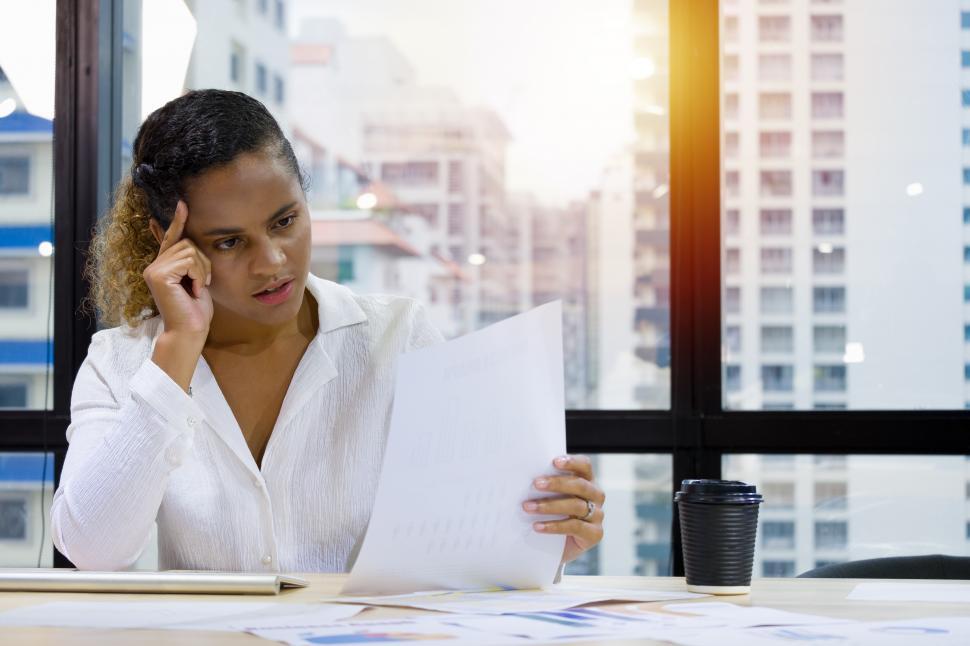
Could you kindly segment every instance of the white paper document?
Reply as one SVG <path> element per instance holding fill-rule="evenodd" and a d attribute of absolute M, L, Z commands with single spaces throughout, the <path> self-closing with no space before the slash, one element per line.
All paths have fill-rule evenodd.
<path fill-rule="evenodd" d="M 0 613 L 0 626 L 88 627 L 93 628 L 136 628 L 226 631 L 243 632 L 254 629 L 314 626 L 345 620 L 360 612 L 363 608 L 344 605 L 247 602 L 159 602 L 56 602 L 18 608 Z"/>
<path fill-rule="evenodd" d="M 565 585 L 551 585 L 535 590 L 463 591 L 435 591 L 397 595 L 362 597 L 336 597 L 323 600 L 328 602 L 362 604 L 372 606 L 385 606 L 404 607 L 455 613 L 492 614 L 561 610 L 593 603 L 612 601 L 618 602 L 627 601 L 649 602 L 696 598 L 707 596 L 688 592 L 572 587 Z"/>
<path fill-rule="evenodd" d="M 725 626 L 741 628 L 765 626 L 791 626 L 820 625 L 849 622 L 851 620 L 837 619 L 828 617 L 785 611 L 771 608 L 746 606 L 725 602 L 699 602 L 695 603 L 672 604 L 664 606 L 663 610 L 673 612 L 690 614 L 724 621 Z"/>
<path fill-rule="evenodd" d="M 871 601 L 915 601 L 953 603 L 970 603 L 970 584 L 956 583 L 909 583 L 887 582 L 868 582 L 857 585 L 848 596 L 848 600 Z"/>
<path fill-rule="evenodd" d="M 565 542 L 564 536 L 538 534 L 532 523 L 543 518 L 523 512 L 522 502 L 539 495 L 532 485 L 534 478 L 553 473 L 552 459 L 565 453 L 565 435 L 561 303 L 553 302 L 452 341 L 405 354 L 399 358 L 395 396 L 380 482 L 365 539 L 342 593 L 355 594 L 393 594 L 423 590 L 462 589 L 534 588 L 554 582 Z"/>

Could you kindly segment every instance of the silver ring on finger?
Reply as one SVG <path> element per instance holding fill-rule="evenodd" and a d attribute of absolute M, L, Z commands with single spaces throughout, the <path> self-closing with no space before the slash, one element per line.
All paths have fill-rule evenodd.
<path fill-rule="evenodd" d="M 583 521 L 589 521 L 595 513 L 596 505 L 590 500 L 586 500 L 587 509 L 587 513 L 583 516 L 578 518 L 578 520 Z"/>

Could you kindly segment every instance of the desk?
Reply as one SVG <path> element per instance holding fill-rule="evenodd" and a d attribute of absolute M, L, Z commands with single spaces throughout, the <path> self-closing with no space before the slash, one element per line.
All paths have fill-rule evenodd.
<path fill-rule="evenodd" d="M 755 579 L 750 595 L 719 597 L 715 599 L 746 605 L 755 605 L 841 618 L 864 620 L 886 620 L 941 616 L 966 616 L 970 611 L 968 604 L 953 603 L 877 602 L 846 601 L 845 597 L 862 579 Z M 135 631 L 64 628 L 25 628 L 4 628 L 3 643 L 20 645 L 99 646 L 142 644 L 203 644 L 210 645 L 271 643 L 251 635 L 236 633 L 144 630 Z M 313 603 L 323 597 L 337 594 L 345 577 L 341 574 L 312 574 L 303 576 L 312 582 L 308 588 L 285 591 L 278 596 L 151 595 L 79 593 L 0 593 L 0 610 L 58 601 L 128 601 L 141 600 L 262 602 L 271 601 L 299 603 Z M 567 577 L 563 579 L 570 584 L 610 587 L 684 591 L 684 579 L 661 577 Z M 423 611 L 394 608 L 372 608 L 357 615 L 360 619 L 416 615 Z M 609 643 L 616 644 L 659 642 L 615 642 Z M 657 602 L 658 608 L 669 602 Z"/>

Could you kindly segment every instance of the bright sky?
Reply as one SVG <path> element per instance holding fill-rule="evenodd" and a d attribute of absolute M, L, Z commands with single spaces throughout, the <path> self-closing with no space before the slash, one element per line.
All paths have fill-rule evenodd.
<path fill-rule="evenodd" d="M 507 153 L 509 189 L 529 191 L 548 204 L 564 204 L 572 199 L 583 199 L 597 184 L 606 161 L 633 141 L 631 64 L 633 53 L 630 0 L 294 0 L 290 7 L 290 30 L 295 35 L 304 17 L 332 17 L 340 20 L 351 36 L 387 35 L 411 62 L 421 84 L 451 86 L 467 106 L 484 105 L 498 111 L 514 138 Z"/>

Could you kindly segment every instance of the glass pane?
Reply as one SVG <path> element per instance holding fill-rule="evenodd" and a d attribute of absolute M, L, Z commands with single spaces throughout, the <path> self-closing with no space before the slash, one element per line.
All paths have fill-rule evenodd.
<path fill-rule="evenodd" d="M 672 477 L 672 462 L 669 455 L 600 454 L 592 456 L 598 482 L 606 495 L 604 537 L 599 545 L 566 568 L 566 574 L 630 575 L 663 576 L 671 574 L 670 565 L 671 561 Z"/>
<path fill-rule="evenodd" d="M 766 499 L 760 510 L 754 576 L 793 576 L 825 564 L 880 557 L 927 554 L 970 555 L 970 457 L 955 456 L 735 455 L 723 458 L 723 477 L 756 484 Z"/>
<path fill-rule="evenodd" d="M 314 273 L 362 291 L 411 295 L 425 304 L 437 326 L 451 338 L 553 299 L 564 299 L 567 405 L 573 408 L 668 408 L 670 339 L 668 76 L 667 0 L 544 0 L 487 2 L 352 0 L 256 3 L 243 0 L 162 3 L 124 0 L 124 90 L 122 154 L 131 161 L 131 143 L 142 118 L 187 89 L 218 88 L 244 91 L 262 100 L 282 124 L 312 182 Z M 414 16 L 436 16 L 432 23 Z"/>
<path fill-rule="evenodd" d="M 956 2 L 786 0 L 782 2 L 738 0 L 721 3 L 723 322 L 724 406 L 729 409 L 961 409 L 970 405 L 970 270 L 970 78 L 967 74 L 970 34 Z"/>
<path fill-rule="evenodd" d="M 53 492 L 53 455 L 40 453 L 0 453 L 0 549 L 0 567 L 52 567 L 53 550 L 48 521 Z"/>
<path fill-rule="evenodd" d="M 52 385 L 53 257 L 53 154 L 52 150 L 54 70 L 54 0 L 41 0 L 13 8 L 11 4 L 0 10 L 0 410 L 50 408 L 52 404 Z"/>

